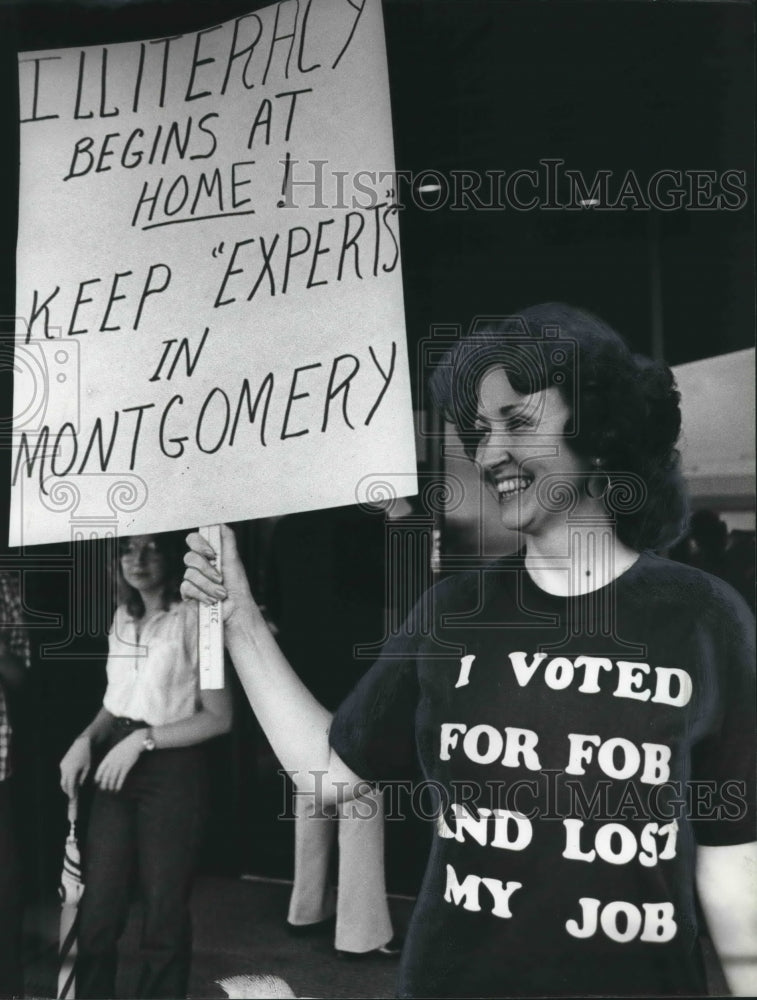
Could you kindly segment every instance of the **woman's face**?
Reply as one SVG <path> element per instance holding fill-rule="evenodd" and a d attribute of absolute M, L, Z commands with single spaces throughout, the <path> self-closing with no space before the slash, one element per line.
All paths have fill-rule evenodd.
<path fill-rule="evenodd" d="M 475 459 L 480 464 L 487 487 L 497 496 L 502 523 L 510 529 L 536 535 L 565 522 L 565 513 L 547 510 L 537 497 L 538 487 L 545 477 L 562 477 L 583 495 L 581 474 L 588 470 L 587 464 L 572 451 L 563 434 L 571 410 L 556 387 L 529 394 L 518 393 L 512 386 L 504 366 L 494 366 L 486 371 L 479 386 L 476 428 L 481 435 L 477 445 Z"/>
<path fill-rule="evenodd" d="M 141 593 L 155 593 L 161 590 L 166 578 L 165 557 L 159 550 L 153 535 L 137 535 L 124 540 L 120 555 L 121 567 L 125 581 Z"/>

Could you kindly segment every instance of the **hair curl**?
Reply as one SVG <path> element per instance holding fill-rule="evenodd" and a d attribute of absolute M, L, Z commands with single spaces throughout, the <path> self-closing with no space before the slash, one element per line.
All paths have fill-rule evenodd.
<path fill-rule="evenodd" d="M 186 549 L 185 539 L 186 531 L 177 531 L 143 536 L 152 538 L 155 542 L 159 552 L 163 556 L 166 573 L 161 596 L 163 609 L 167 610 L 171 604 L 181 599 L 180 587 L 184 572 L 183 556 Z M 124 579 L 121 557 L 132 537 L 128 536 L 118 539 L 115 570 L 117 585 L 117 599 L 119 604 L 124 604 L 132 618 L 141 619 L 146 611 L 141 594 Z"/>
<path fill-rule="evenodd" d="M 498 364 L 505 367 L 514 390 L 525 395 L 556 386 L 571 410 L 569 443 L 572 450 L 589 465 L 598 459 L 604 472 L 623 471 L 637 475 L 647 487 L 645 503 L 627 512 L 615 511 L 618 537 L 633 549 L 664 549 L 683 535 L 688 521 L 688 502 L 676 446 L 681 426 L 680 397 L 669 366 L 631 352 L 623 339 L 602 320 L 583 310 L 560 303 L 546 303 L 527 308 L 518 315 L 502 319 L 476 321 L 469 335 L 458 342 L 444 357 L 431 376 L 430 387 L 433 400 L 448 420 L 454 423 L 470 458 L 474 457 L 478 436 L 475 428 L 479 383 L 485 371 Z"/>

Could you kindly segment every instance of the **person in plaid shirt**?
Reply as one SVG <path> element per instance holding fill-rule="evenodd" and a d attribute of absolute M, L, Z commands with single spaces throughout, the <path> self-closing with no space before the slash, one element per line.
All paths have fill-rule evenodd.
<path fill-rule="evenodd" d="M 30 662 L 30 650 L 28 633 L 23 621 L 21 597 L 13 576 L 0 572 L 0 997 L 14 997 L 23 995 L 23 971 L 21 961 L 21 918 L 22 914 L 20 874 L 12 820 L 10 778 L 12 769 L 11 750 L 11 728 L 5 691 L 20 686 Z"/>

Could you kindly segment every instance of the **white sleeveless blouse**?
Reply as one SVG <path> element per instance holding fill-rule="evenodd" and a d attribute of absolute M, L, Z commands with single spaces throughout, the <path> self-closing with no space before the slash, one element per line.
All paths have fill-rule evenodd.
<path fill-rule="evenodd" d="M 164 725 L 182 720 L 196 713 L 199 700 L 199 677 L 197 615 L 195 602 L 179 602 L 144 621 L 138 644 L 136 639 L 137 623 L 122 605 L 117 608 L 109 635 L 109 652 L 107 664 L 107 687 L 103 703 L 105 708 L 114 715 L 143 721 L 152 726 Z"/>

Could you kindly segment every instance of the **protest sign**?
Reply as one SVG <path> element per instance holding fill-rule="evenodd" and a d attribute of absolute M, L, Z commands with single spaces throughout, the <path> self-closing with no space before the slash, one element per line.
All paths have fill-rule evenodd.
<path fill-rule="evenodd" d="M 12 483 L 11 545 L 68 540 L 71 519 L 91 515 L 94 524 L 104 504 L 115 512 L 120 534 L 145 533 L 351 503 L 363 499 L 372 479 L 392 474 L 399 495 L 415 492 L 414 440 L 405 339 L 389 94 L 380 3 L 342 0 L 288 0 L 195 33 L 120 44 L 21 53 L 19 57 L 21 154 Z"/>

